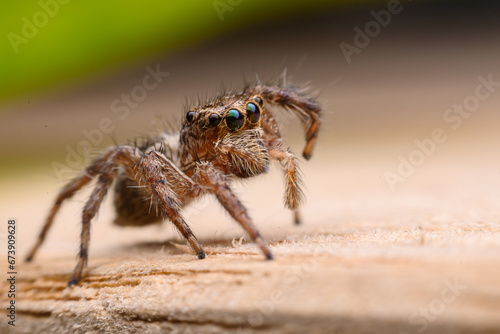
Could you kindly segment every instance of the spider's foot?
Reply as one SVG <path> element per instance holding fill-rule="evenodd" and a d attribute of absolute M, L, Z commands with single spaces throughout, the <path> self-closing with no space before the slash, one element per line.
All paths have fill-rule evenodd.
<path fill-rule="evenodd" d="M 197 254 L 198 259 L 204 259 L 206 256 L 205 252 L 202 250 Z"/>
<path fill-rule="evenodd" d="M 77 284 L 78 284 L 79 280 L 75 278 L 70 278 L 70 280 L 68 282 L 68 287 L 71 287 Z"/>
<path fill-rule="evenodd" d="M 266 258 L 266 260 L 273 260 L 274 258 L 274 257 L 271 251 L 266 243 L 262 243 L 260 247 Z"/>
<path fill-rule="evenodd" d="M 296 225 L 300 225 L 302 222 L 299 212 L 296 208 L 293 212 L 294 216 L 294 224 Z"/>

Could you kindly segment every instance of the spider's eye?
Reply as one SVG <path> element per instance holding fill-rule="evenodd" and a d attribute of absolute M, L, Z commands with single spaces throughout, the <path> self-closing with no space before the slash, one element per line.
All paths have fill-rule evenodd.
<path fill-rule="evenodd" d="M 212 113 L 211 115 L 210 113 L 208 120 L 210 125 L 212 126 L 216 126 L 220 121 L 220 116 L 218 114 L 214 113 Z"/>
<path fill-rule="evenodd" d="M 247 115 L 251 123 L 257 123 L 260 118 L 260 111 L 259 107 L 255 104 L 251 102 L 249 102 L 248 104 L 247 102 L 246 109 Z"/>
<path fill-rule="evenodd" d="M 244 123 L 244 115 L 236 109 L 230 109 L 227 113 L 225 117 L 225 121 L 228 128 L 233 131 L 238 129 L 242 127 Z"/>
<path fill-rule="evenodd" d="M 262 97 L 261 99 L 258 95 L 257 98 L 256 96 L 254 100 L 260 105 L 261 108 L 263 106 L 263 102 Z"/>
<path fill-rule="evenodd" d="M 188 123 L 191 123 L 193 119 L 194 115 L 194 111 L 188 111 L 186 115 L 186 119 Z"/>

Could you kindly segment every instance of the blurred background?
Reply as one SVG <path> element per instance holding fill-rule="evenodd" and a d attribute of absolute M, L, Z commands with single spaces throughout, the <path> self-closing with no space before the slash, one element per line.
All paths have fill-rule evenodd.
<path fill-rule="evenodd" d="M 217 93 L 224 86 L 237 88 L 257 77 L 264 81 L 304 86 L 324 105 L 324 121 L 316 151 L 311 162 L 301 162 L 307 186 L 308 201 L 304 209 L 312 225 L 330 225 L 342 222 L 348 217 L 386 216 L 390 210 L 417 210 L 445 204 L 453 209 L 456 198 L 471 200 L 496 219 L 498 212 L 488 205 L 500 199 L 500 154 L 498 130 L 500 98 L 500 26 L 498 16 L 500 6 L 497 1 L 265 1 L 261 0 L 167 1 L 72 1 L 42 0 L 0 4 L 0 26 L 3 37 L 0 46 L 0 176 L 2 187 L 2 215 L 19 217 L 28 227 L 20 229 L 31 242 L 58 189 L 87 164 L 90 155 L 109 145 L 161 130 L 165 122 L 179 122 L 183 117 L 187 101 Z M 270 180 L 273 185 L 268 197 L 273 198 L 267 212 L 255 214 L 256 220 L 281 214 L 281 176 L 274 174 L 247 186 L 250 191 L 242 195 L 251 208 L 262 207 L 257 196 Z M 298 121 L 286 114 L 279 115 L 288 144 L 299 156 L 304 143 L 302 130 Z M 71 209 L 67 247 L 73 255 L 79 227 L 79 210 L 86 198 L 82 194 Z M 461 112 L 455 107 L 466 104 L 467 109 Z M 278 226 L 266 227 L 272 234 Z M 433 138 L 436 128 L 441 135 Z"/>

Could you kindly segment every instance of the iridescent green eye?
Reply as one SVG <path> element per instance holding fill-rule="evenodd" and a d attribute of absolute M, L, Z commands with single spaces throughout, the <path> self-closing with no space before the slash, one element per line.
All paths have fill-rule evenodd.
<path fill-rule="evenodd" d="M 186 119 L 188 123 L 191 123 L 194 117 L 194 111 L 188 111 L 186 115 Z"/>
<path fill-rule="evenodd" d="M 225 117 L 225 121 L 228 128 L 232 131 L 236 130 L 242 127 L 244 123 L 244 115 L 236 109 L 230 109 L 227 113 Z"/>
<path fill-rule="evenodd" d="M 247 102 L 246 108 L 247 116 L 251 122 L 252 123 L 257 123 L 260 118 L 260 110 L 257 106 L 257 105 L 251 102 L 249 102 L 248 104 Z"/>

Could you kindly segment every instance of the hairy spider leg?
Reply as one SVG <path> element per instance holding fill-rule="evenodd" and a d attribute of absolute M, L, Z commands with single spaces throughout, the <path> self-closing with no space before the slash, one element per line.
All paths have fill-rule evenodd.
<path fill-rule="evenodd" d="M 224 177 L 210 162 L 199 162 L 196 167 L 193 175 L 193 179 L 209 191 L 214 194 L 218 200 L 229 213 L 242 227 L 259 247 L 268 260 L 274 259 L 272 253 L 267 243 L 256 228 L 249 216 L 245 208 L 232 191 Z"/>
<path fill-rule="evenodd" d="M 82 223 L 81 240 L 78 263 L 75 267 L 68 281 L 68 287 L 77 284 L 81 278 L 83 269 L 86 267 L 88 259 L 88 251 L 90 240 L 90 222 L 97 212 L 106 194 L 108 189 L 111 184 L 116 173 L 111 168 L 111 171 L 101 171 L 101 174 L 93 190 L 91 195 L 85 205 L 82 212 Z"/>
<path fill-rule="evenodd" d="M 169 188 L 167 183 L 164 179 L 162 173 L 172 174 L 181 173 L 174 165 L 153 151 L 145 154 L 139 153 L 134 147 L 126 146 L 119 146 L 108 150 L 99 157 L 83 172 L 73 180 L 68 183 L 59 194 L 44 225 L 36 243 L 27 257 L 27 261 L 31 261 L 44 240 L 61 205 L 65 200 L 70 198 L 85 185 L 89 183 L 95 176 L 99 175 L 98 180 L 82 212 L 82 223 L 81 242 L 78 262 L 69 279 L 68 285 L 73 285 L 78 283 L 82 276 L 82 272 L 87 263 L 90 238 L 90 222 L 95 215 L 118 171 L 117 167 L 121 166 L 125 168 L 126 174 L 133 179 L 137 177 L 146 180 L 150 186 L 151 193 L 161 205 L 162 214 L 170 219 L 179 231 L 187 240 L 196 253 L 199 259 L 205 258 L 205 252 L 189 227 L 180 214 L 180 205 L 176 196 Z M 198 188 L 197 194 L 202 193 Z M 185 179 L 189 179 L 187 176 L 183 175 Z"/>
<path fill-rule="evenodd" d="M 303 157 L 308 160 L 311 158 L 313 149 L 319 132 L 321 107 L 317 102 L 310 98 L 301 94 L 298 90 L 289 88 L 284 88 L 276 86 L 255 86 L 251 94 L 258 94 L 262 96 L 267 103 L 281 107 L 294 112 L 304 124 L 306 136 L 306 145 L 303 151 Z"/>
<path fill-rule="evenodd" d="M 66 200 L 71 198 L 78 191 L 86 185 L 96 176 L 99 165 L 108 158 L 112 151 L 108 151 L 104 153 L 90 165 L 81 173 L 67 184 L 59 193 L 42 228 L 42 229 L 35 244 L 26 257 L 26 261 L 28 262 L 32 261 L 38 250 L 44 241 L 47 234 L 52 225 L 52 223 L 62 204 Z"/>
<path fill-rule="evenodd" d="M 144 178 L 143 182 L 149 185 L 152 193 L 156 200 L 160 205 L 161 213 L 170 220 L 189 243 L 197 255 L 199 259 L 205 258 L 205 254 L 199 242 L 180 213 L 181 207 L 182 196 L 194 198 L 202 195 L 202 189 L 171 162 L 158 152 L 154 151 L 150 151 L 143 156 L 138 165 L 140 179 Z M 175 182 L 184 189 L 181 194 L 176 194 L 171 188 L 168 179 L 175 179 Z"/>
<path fill-rule="evenodd" d="M 125 173 L 131 178 L 142 180 L 148 185 L 152 195 L 159 202 L 163 216 L 168 217 L 174 225 L 189 243 L 196 253 L 199 259 L 205 258 L 205 253 L 200 244 L 187 224 L 184 220 L 180 213 L 180 205 L 176 195 L 169 188 L 168 183 L 165 179 L 165 171 L 172 174 L 178 172 L 178 169 L 171 170 L 172 164 L 168 164 L 166 159 L 160 159 L 161 155 L 154 151 L 144 154 L 138 153 L 135 148 L 128 146 L 119 146 L 114 148 L 115 153 L 111 155 L 108 162 L 99 172 L 100 176 L 92 194 L 83 210 L 82 221 L 82 229 L 80 253 L 78 262 L 69 280 L 68 286 L 76 284 L 81 278 L 83 269 L 86 265 L 88 257 L 88 248 L 90 236 L 90 222 L 96 213 L 108 189 L 116 175 L 117 167 L 121 166 L 125 168 Z"/>

